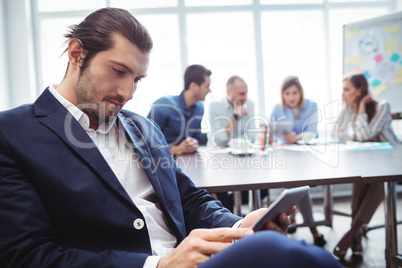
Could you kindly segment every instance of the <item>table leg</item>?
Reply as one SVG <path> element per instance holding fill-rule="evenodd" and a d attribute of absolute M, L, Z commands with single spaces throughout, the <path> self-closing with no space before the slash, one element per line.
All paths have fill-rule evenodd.
<path fill-rule="evenodd" d="M 384 187 L 385 195 L 384 206 L 385 204 L 385 232 L 386 237 L 385 241 L 386 245 L 385 252 L 386 263 L 386 267 L 394 268 L 398 267 L 397 261 L 400 264 L 401 259 L 398 256 L 397 232 L 396 223 L 396 182 L 386 182 Z"/>
<path fill-rule="evenodd" d="M 261 203 L 261 199 L 260 190 L 249 190 L 249 205 L 250 211 L 254 211 L 255 210 L 262 207 Z"/>
<path fill-rule="evenodd" d="M 331 185 L 325 185 L 324 188 L 324 211 L 325 217 L 324 224 L 332 228 L 332 224 L 333 220 L 332 218 L 333 214 L 333 186 Z"/>
<path fill-rule="evenodd" d="M 241 191 L 234 191 L 233 194 L 234 204 L 233 213 L 236 215 L 241 216 L 241 212 L 242 200 Z"/>

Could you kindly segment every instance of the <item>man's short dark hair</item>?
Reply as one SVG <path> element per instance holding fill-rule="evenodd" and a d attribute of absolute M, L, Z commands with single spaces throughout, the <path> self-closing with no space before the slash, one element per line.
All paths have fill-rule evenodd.
<path fill-rule="evenodd" d="M 205 76 L 209 76 L 213 73 L 211 71 L 200 65 L 192 65 L 188 67 L 187 68 L 184 75 L 184 90 L 190 89 L 189 88 L 191 83 L 194 82 L 198 85 L 201 85 L 205 80 Z"/>
<path fill-rule="evenodd" d="M 111 49 L 114 45 L 113 38 L 114 34 L 119 34 L 128 39 L 132 43 L 137 46 L 142 53 L 149 53 L 153 46 L 152 40 L 146 28 L 139 22 L 135 19 L 133 15 L 124 9 L 114 8 L 104 8 L 96 11 L 87 16 L 79 25 L 73 25 L 69 27 L 69 32 L 64 36 L 68 38 L 67 43 L 73 39 L 78 39 L 85 50 L 86 54 L 85 58 L 82 61 L 81 70 L 85 70 L 91 60 L 97 53 Z"/>

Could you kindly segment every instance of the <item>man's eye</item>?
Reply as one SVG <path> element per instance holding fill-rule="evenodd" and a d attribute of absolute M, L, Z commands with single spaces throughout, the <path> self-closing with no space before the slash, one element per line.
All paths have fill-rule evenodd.
<path fill-rule="evenodd" d="M 114 68 L 112 69 L 117 73 L 115 74 L 122 75 L 124 74 L 124 72 L 118 69 Z"/>
<path fill-rule="evenodd" d="M 136 83 L 140 82 L 142 78 L 135 78 L 134 81 Z"/>

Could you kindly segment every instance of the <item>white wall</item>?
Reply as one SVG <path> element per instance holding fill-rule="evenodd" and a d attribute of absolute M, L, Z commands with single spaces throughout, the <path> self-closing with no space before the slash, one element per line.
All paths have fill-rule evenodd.
<path fill-rule="evenodd" d="M 4 0 L 2 3 L 4 15 L 7 38 L 1 38 L 2 40 L 6 39 L 6 52 L 8 60 L 8 76 L 9 100 L 10 98 L 9 108 L 12 108 L 22 104 L 32 102 L 36 97 L 35 93 L 36 89 L 33 52 L 32 41 L 32 30 L 31 19 L 30 0 Z"/>
<path fill-rule="evenodd" d="M 0 111 L 10 108 L 9 103 L 10 102 L 8 93 L 10 89 L 9 87 L 8 80 L 7 56 L 6 52 L 7 50 L 5 41 L 7 36 L 5 30 L 6 30 L 5 25 L 5 2 L 1 0 L 0 9 Z"/>

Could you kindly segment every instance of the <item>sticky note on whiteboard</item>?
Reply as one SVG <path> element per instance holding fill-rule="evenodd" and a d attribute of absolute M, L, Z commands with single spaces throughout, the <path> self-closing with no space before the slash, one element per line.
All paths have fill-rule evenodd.
<path fill-rule="evenodd" d="M 396 52 L 397 48 L 398 42 L 397 40 L 386 40 L 385 43 L 385 53 L 387 54 L 391 54 L 395 52 Z"/>
<path fill-rule="evenodd" d="M 385 32 L 388 33 L 396 34 L 400 31 L 399 30 L 400 27 L 396 25 L 388 25 L 386 26 L 385 27 Z"/>
<path fill-rule="evenodd" d="M 363 56 L 358 57 L 354 57 L 348 56 L 350 57 L 345 57 L 345 64 L 356 65 L 360 65 L 365 63 L 365 57 Z"/>
<path fill-rule="evenodd" d="M 359 31 L 358 28 L 353 29 L 349 30 L 345 33 L 346 38 L 348 39 L 358 35 Z"/>
<path fill-rule="evenodd" d="M 383 59 L 382 55 L 380 54 L 378 54 L 374 59 L 377 63 L 381 62 Z"/>
<path fill-rule="evenodd" d="M 397 84 L 402 84 L 402 76 L 398 77 L 395 77 L 394 79 L 394 83 Z"/>
<path fill-rule="evenodd" d="M 373 89 L 372 91 L 375 96 L 377 96 L 381 94 L 385 91 L 387 90 L 387 86 L 384 84 L 382 84 L 378 86 Z"/>
<path fill-rule="evenodd" d="M 376 87 L 380 85 L 381 83 L 382 82 L 376 79 L 370 84 L 374 87 Z"/>
<path fill-rule="evenodd" d="M 391 58 L 391 61 L 397 62 L 399 59 L 400 57 L 401 56 L 395 53 L 391 56 L 390 60 Z"/>
<path fill-rule="evenodd" d="M 402 84 L 402 68 L 396 68 L 395 70 L 395 74 L 394 83 L 397 84 Z"/>

